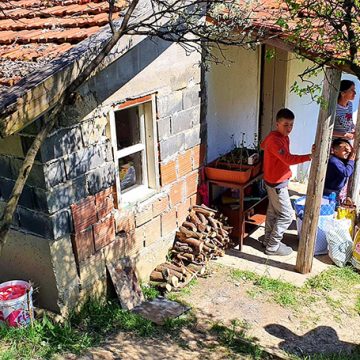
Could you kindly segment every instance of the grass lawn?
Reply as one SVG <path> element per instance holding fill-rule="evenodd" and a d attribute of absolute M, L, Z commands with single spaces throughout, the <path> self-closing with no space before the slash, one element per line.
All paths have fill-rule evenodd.
<path fill-rule="evenodd" d="M 197 320 L 196 311 L 190 312 L 180 318 L 169 321 L 163 326 L 157 326 L 135 314 L 122 310 L 116 300 L 102 303 L 92 302 L 87 303 L 79 313 L 72 315 L 62 323 L 57 323 L 45 316 L 34 323 L 33 327 L 19 329 L 0 327 L 0 360 L 27 359 L 50 359 L 57 354 L 67 353 L 80 354 L 92 347 L 100 345 L 108 336 L 117 332 L 127 332 L 133 334 L 134 338 L 163 337 L 165 333 L 172 341 L 180 343 L 178 336 L 180 329 L 189 329 L 196 333 Z M 354 316 L 360 316 L 360 294 L 359 290 L 360 274 L 349 267 L 340 269 L 334 267 L 309 280 L 303 287 L 299 288 L 285 282 L 239 270 L 229 270 L 231 281 L 241 281 L 251 284 L 248 291 L 250 297 L 264 296 L 269 300 L 296 311 L 304 307 L 317 304 L 320 299 L 326 299 L 327 304 L 335 310 L 344 307 L 341 299 L 332 297 L 333 292 L 341 293 L 345 298 L 357 286 L 357 295 L 354 302 L 346 305 L 350 314 Z M 243 354 L 245 359 L 271 359 L 267 353 L 263 350 L 257 341 L 248 337 L 246 324 L 235 320 L 226 326 L 216 321 L 207 329 L 208 333 L 216 338 L 216 345 L 212 348 L 205 349 L 211 352 L 219 346 L 229 351 L 229 360 L 235 354 Z M 310 357 L 302 357 L 290 356 L 289 359 L 318 360 L 351 360 L 360 359 L 360 350 L 352 355 L 318 355 Z M 181 301 L 182 295 L 190 296 L 193 288 L 199 286 L 195 280 L 179 293 L 169 293 L 168 298 Z M 146 298 L 157 297 L 158 293 L 154 288 L 143 287 Z"/>

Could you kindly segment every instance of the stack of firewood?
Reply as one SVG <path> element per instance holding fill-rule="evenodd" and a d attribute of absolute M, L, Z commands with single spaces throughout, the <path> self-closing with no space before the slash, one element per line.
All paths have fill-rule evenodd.
<path fill-rule="evenodd" d="M 170 291 L 184 286 L 195 276 L 202 275 L 205 273 L 208 260 L 224 255 L 224 250 L 230 242 L 229 234 L 232 228 L 224 224 L 227 219 L 215 210 L 202 205 L 201 206 L 195 205 L 190 210 L 186 220 L 180 227 L 172 248 L 169 253 L 170 261 L 161 264 L 157 266 L 150 276 L 151 283 L 155 286 Z"/>

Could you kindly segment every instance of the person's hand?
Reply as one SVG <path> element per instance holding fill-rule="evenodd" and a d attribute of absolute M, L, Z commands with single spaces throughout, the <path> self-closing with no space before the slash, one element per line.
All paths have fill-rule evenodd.
<path fill-rule="evenodd" d="M 345 138 L 350 140 L 354 139 L 354 133 L 346 133 L 342 136 Z"/>
<path fill-rule="evenodd" d="M 311 159 L 313 159 L 315 154 L 316 148 L 316 146 L 317 145 L 313 144 L 311 149 L 311 153 L 309 155 Z"/>

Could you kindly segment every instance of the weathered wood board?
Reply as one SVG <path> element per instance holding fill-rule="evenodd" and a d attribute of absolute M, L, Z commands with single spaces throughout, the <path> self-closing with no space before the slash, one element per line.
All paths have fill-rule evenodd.
<path fill-rule="evenodd" d="M 115 265 L 111 263 L 107 263 L 107 267 L 117 295 L 119 299 L 121 305 L 123 309 L 130 310 L 144 301 L 144 297 L 134 268 L 131 264 L 125 264 L 119 263 Z"/>

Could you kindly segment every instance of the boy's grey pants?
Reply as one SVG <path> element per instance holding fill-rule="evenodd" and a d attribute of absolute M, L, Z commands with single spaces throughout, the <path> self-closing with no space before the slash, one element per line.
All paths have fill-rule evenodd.
<path fill-rule="evenodd" d="M 283 237 L 284 232 L 288 229 L 293 219 L 293 213 L 294 213 L 289 196 L 288 189 L 287 187 L 279 189 L 274 188 L 269 186 L 265 184 L 268 195 L 269 203 L 266 215 L 265 230 L 265 242 L 267 250 L 273 251 L 277 250 L 281 241 Z"/>

